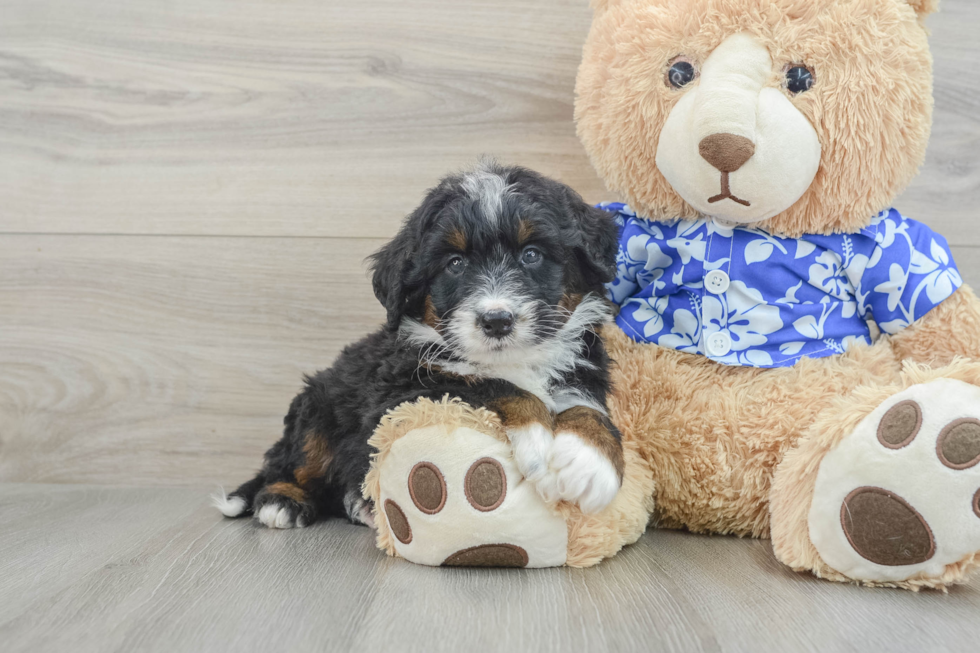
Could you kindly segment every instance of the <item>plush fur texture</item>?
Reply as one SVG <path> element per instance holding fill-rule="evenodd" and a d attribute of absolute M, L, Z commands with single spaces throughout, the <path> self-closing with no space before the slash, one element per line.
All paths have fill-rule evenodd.
<path fill-rule="evenodd" d="M 595 167 L 617 198 L 627 201 L 639 214 L 662 221 L 697 217 L 697 212 L 670 186 L 655 164 L 661 130 L 672 108 L 686 92 L 663 83 L 670 62 L 681 54 L 699 64 L 730 35 L 741 32 L 753 35 L 769 50 L 772 60 L 771 87 L 782 88 L 786 65 L 805 64 L 813 71 L 816 81 L 810 92 L 786 96 L 816 129 L 822 148 L 820 166 L 809 191 L 790 208 L 761 225 L 774 233 L 792 237 L 807 233 L 851 232 L 865 226 L 905 188 L 923 161 L 930 132 L 932 107 L 931 59 L 926 32 L 914 10 L 931 12 L 937 3 L 925 0 L 912 6 L 899 0 L 621 0 L 599 4 L 587 42 L 577 82 L 576 118 L 579 135 Z"/>
<path fill-rule="evenodd" d="M 831 408 L 824 411 L 808 429 L 799 446 L 789 451 L 776 470 L 772 491 L 773 545 L 777 556 L 786 564 L 799 571 L 811 571 L 819 577 L 845 582 L 851 580 L 825 563 L 811 541 L 808 528 L 808 517 L 819 461 L 853 431 L 860 421 L 885 399 L 907 388 L 939 379 L 953 379 L 980 386 L 980 364 L 959 357 L 949 365 L 936 369 L 910 362 L 892 379 L 883 380 L 882 384 L 857 387 L 851 394 L 830 398 Z M 980 553 L 973 553 L 949 565 L 937 576 L 914 576 L 906 581 L 892 582 L 862 581 L 866 585 L 904 588 L 916 591 L 926 588 L 940 589 L 965 580 L 980 564 Z"/>
<path fill-rule="evenodd" d="M 820 141 L 820 164 L 810 186 L 794 204 L 757 226 L 783 236 L 857 231 L 895 200 L 922 163 L 930 131 L 932 106 L 931 57 L 922 18 L 938 7 L 936 0 L 599 0 L 578 78 L 576 108 L 579 135 L 607 186 L 642 216 L 661 221 L 702 217 L 668 182 L 656 164 L 661 134 L 678 102 L 699 85 L 698 69 L 722 44 L 745 35 L 766 49 L 773 63 L 767 92 L 778 89 L 815 130 Z M 980 386 L 980 300 L 966 286 L 900 333 L 834 357 L 801 361 L 792 368 L 760 369 L 721 366 L 702 357 L 632 341 L 612 326 L 603 333 L 615 362 L 609 414 L 652 471 L 656 491 L 653 524 L 696 531 L 773 538 L 777 557 L 792 568 L 837 581 L 854 581 L 822 559 L 809 530 L 821 465 L 829 454 L 855 442 L 855 429 L 894 396 L 939 378 Z M 884 480 L 888 490 L 913 501 L 920 488 L 972 490 L 973 476 L 955 476 L 931 457 L 932 472 L 923 469 L 912 484 L 904 471 Z M 942 588 L 965 579 L 979 561 L 973 552 L 933 575 L 912 574 L 900 582 L 860 578 L 861 582 L 913 589 Z M 792 94 L 785 83 L 788 68 L 804 65 L 815 77 L 811 89 Z M 694 65 L 695 78 L 678 88 L 665 73 L 678 60 Z M 934 422 L 973 416 L 980 407 L 959 405 L 947 413 L 930 413 Z M 957 504 L 969 520 L 956 533 L 976 532 L 969 503 Z M 862 554 L 861 568 L 878 563 Z M 833 505 L 832 492 L 820 506 Z"/>

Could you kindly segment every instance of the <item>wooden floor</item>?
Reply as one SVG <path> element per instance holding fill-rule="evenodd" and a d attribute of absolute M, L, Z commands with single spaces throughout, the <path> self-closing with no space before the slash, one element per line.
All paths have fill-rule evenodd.
<path fill-rule="evenodd" d="M 859 589 L 799 576 L 777 565 L 768 543 L 653 532 L 615 559 L 591 570 L 493 571 L 424 569 L 380 556 L 367 530 L 330 522 L 298 532 L 277 533 L 218 518 L 205 502 L 215 485 L 234 486 L 255 469 L 304 373 L 325 365 L 347 344 L 381 321 L 363 263 L 441 175 L 489 153 L 561 178 L 593 201 L 609 199 L 575 136 L 571 110 L 574 77 L 590 16 L 586 0 L 288 0 L 0 0 L 0 651 L 505 650 L 977 650 L 980 580 L 945 595 Z M 980 56 L 980 2 L 943 0 L 943 13 L 930 18 L 936 62 L 936 124 L 926 166 L 897 206 L 947 235 L 966 281 L 980 287 L 980 94 L 972 72 Z"/>

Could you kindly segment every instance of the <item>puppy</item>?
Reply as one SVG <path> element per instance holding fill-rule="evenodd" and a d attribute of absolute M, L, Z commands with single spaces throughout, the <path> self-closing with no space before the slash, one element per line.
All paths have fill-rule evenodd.
<path fill-rule="evenodd" d="M 387 310 L 387 325 L 344 350 L 332 367 L 306 379 L 305 387 L 288 408 L 283 436 L 266 454 L 261 472 L 229 495 L 216 497 L 215 506 L 228 518 L 254 514 L 263 525 L 276 528 L 308 525 L 318 518 L 343 515 L 353 522 L 373 525 L 372 512 L 360 493 L 373 450 L 366 443 L 385 412 L 406 401 L 450 395 L 497 412 L 509 435 L 518 469 L 548 503 L 563 500 L 578 503 L 584 512 L 598 512 L 612 500 L 622 483 L 623 457 L 619 433 L 607 418 L 608 358 L 596 329 L 610 317 L 602 286 L 614 277 L 618 230 L 605 212 L 590 207 L 572 189 L 526 169 L 486 162 L 470 173 L 447 177 L 425 197 L 394 239 L 373 256 L 373 290 Z"/>

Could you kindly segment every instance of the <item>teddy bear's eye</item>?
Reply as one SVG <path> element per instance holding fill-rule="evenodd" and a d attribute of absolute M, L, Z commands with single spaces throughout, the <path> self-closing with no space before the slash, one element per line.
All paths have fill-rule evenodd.
<path fill-rule="evenodd" d="M 786 87 L 792 94 L 799 94 L 807 91 L 812 88 L 814 81 L 814 77 L 812 71 L 804 65 L 790 65 L 786 73 Z"/>
<path fill-rule="evenodd" d="M 697 77 L 697 72 L 692 62 L 683 57 L 679 57 L 672 61 L 670 66 L 666 74 L 666 81 L 669 86 L 679 89 L 692 82 Z"/>

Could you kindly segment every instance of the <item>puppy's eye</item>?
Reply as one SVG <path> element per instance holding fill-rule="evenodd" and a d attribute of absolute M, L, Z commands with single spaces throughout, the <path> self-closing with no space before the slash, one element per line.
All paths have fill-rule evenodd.
<path fill-rule="evenodd" d="M 540 250 L 534 247 L 528 247 L 523 251 L 521 259 L 522 264 L 528 266 L 536 264 L 543 260 L 543 256 Z"/>
<path fill-rule="evenodd" d="M 788 91 L 795 95 L 809 91 L 812 87 L 814 83 L 814 76 L 811 70 L 804 65 L 790 65 L 787 70 L 786 75 L 786 87 Z"/>
<path fill-rule="evenodd" d="M 449 273 L 454 274 L 461 274 L 465 266 L 465 260 L 460 256 L 453 256 L 446 265 L 446 269 Z"/>
<path fill-rule="evenodd" d="M 689 84 L 697 77 L 697 71 L 692 61 L 683 56 L 674 58 L 670 63 L 669 68 L 665 76 L 665 81 L 667 85 L 676 89 L 680 89 Z"/>

